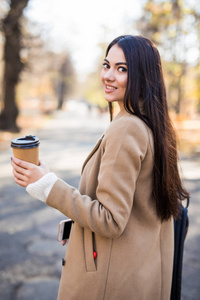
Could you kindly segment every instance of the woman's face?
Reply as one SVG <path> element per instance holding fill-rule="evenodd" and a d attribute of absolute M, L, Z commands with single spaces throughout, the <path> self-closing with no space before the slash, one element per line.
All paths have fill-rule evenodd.
<path fill-rule="evenodd" d="M 121 109 L 122 107 L 123 109 L 123 101 L 126 90 L 127 84 L 127 65 L 125 57 L 122 49 L 116 44 L 111 47 L 111 48 L 108 53 L 107 57 L 104 59 L 103 68 L 101 72 L 101 80 L 103 84 L 104 90 L 105 98 L 108 102 L 112 102 L 117 101 Z"/>

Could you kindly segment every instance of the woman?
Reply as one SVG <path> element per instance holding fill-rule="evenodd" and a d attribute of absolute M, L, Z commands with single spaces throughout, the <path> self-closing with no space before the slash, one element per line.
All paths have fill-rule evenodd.
<path fill-rule="evenodd" d="M 105 94 L 112 116 L 112 103 L 117 102 L 121 110 L 114 119 L 84 163 L 80 185 L 78 190 L 59 179 L 42 163 L 39 167 L 13 158 L 12 165 L 16 183 L 26 187 L 28 192 L 33 196 L 46 202 L 46 204 L 57 209 L 74 221 L 66 254 L 59 290 L 58 299 L 63 300 L 77 299 L 106 300 L 136 299 L 151 300 L 170 299 L 170 295 L 173 261 L 173 219 L 178 213 L 178 201 L 188 196 L 187 191 L 183 188 L 178 172 L 176 142 L 175 134 L 169 118 L 160 58 L 158 51 L 152 42 L 142 36 L 119 36 L 108 46 L 101 76 Z M 97 257 L 92 256 L 95 250 Z"/>

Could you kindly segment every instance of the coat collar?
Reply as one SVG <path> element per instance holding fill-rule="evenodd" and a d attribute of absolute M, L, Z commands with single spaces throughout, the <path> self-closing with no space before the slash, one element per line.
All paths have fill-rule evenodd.
<path fill-rule="evenodd" d="M 104 137 L 104 133 L 99 139 L 98 141 L 91 152 L 90 153 L 86 159 L 82 167 L 82 169 L 81 174 L 82 174 L 84 169 L 86 165 L 90 159 L 98 149 Z"/>

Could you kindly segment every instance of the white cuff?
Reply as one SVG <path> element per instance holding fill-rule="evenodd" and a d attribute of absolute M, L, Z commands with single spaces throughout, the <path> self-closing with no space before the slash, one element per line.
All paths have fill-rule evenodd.
<path fill-rule="evenodd" d="M 37 181 L 31 184 L 30 184 L 26 187 L 26 191 L 33 197 L 44 202 L 45 202 L 54 184 L 57 180 L 58 179 L 56 175 L 53 173 L 48 173 Z"/>

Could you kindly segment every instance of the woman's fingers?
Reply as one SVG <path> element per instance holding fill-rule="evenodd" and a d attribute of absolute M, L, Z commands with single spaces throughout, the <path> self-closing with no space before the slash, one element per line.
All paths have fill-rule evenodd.
<path fill-rule="evenodd" d="M 28 184 L 28 176 L 25 172 L 24 174 L 17 172 L 13 167 L 13 173 L 15 180 L 20 181 L 20 185 L 22 185 L 23 182 L 23 186 L 27 186 Z"/>
<path fill-rule="evenodd" d="M 12 163 L 13 169 L 13 173 L 15 182 L 21 186 L 26 187 L 28 184 L 28 180 L 27 182 L 28 177 L 28 173 L 29 171 L 20 167 L 13 162 Z"/>
<path fill-rule="evenodd" d="M 15 173 L 16 172 L 23 175 L 27 174 L 27 169 L 21 167 L 15 163 L 13 159 L 12 160 L 11 164 L 13 168 L 14 171 L 15 169 Z"/>
<path fill-rule="evenodd" d="M 13 168 L 13 173 L 14 177 L 15 177 L 19 179 L 24 181 L 24 177 L 26 176 L 18 172 Z"/>
<path fill-rule="evenodd" d="M 33 164 L 19 159 L 14 157 L 12 157 L 12 162 L 20 168 L 25 169 L 30 169 L 33 165 Z"/>
<path fill-rule="evenodd" d="M 13 173 L 15 177 L 15 182 L 22 186 L 26 187 L 27 186 L 30 184 L 35 182 L 45 175 L 50 172 L 49 168 L 46 165 L 46 164 L 40 161 L 40 165 L 38 166 L 37 166 L 34 164 L 12 157 L 11 160 L 11 164 L 13 168 Z"/>
<path fill-rule="evenodd" d="M 23 187 L 26 187 L 27 185 L 25 181 L 20 179 L 20 178 L 14 176 L 14 181 L 19 185 Z"/>
<path fill-rule="evenodd" d="M 36 166 L 35 165 L 19 159 L 12 157 L 11 160 L 11 164 L 13 168 L 14 179 L 16 183 L 20 185 L 21 186 L 25 187 L 29 184 L 31 180 L 32 174 L 34 172 L 34 168 L 38 167 Z"/>

